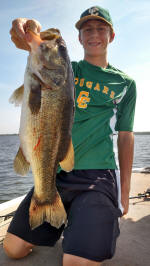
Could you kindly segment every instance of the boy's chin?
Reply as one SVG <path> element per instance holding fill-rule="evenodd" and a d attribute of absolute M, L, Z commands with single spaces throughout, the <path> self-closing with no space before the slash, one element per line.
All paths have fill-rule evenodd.
<path fill-rule="evenodd" d="M 107 55 L 106 54 L 106 52 L 102 51 L 104 52 L 100 51 L 92 51 L 94 52 L 90 52 L 84 53 L 88 56 L 93 57 L 99 57 Z"/>

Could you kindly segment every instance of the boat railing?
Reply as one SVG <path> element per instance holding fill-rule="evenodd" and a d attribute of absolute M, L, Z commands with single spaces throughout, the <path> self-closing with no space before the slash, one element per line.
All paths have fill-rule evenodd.
<path fill-rule="evenodd" d="M 26 195 L 24 195 L 19 197 L 18 197 L 14 199 L 10 200 L 0 204 L 0 242 L 1 244 L 5 236 L 9 225 L 16 210 L 19 205 Z"/>

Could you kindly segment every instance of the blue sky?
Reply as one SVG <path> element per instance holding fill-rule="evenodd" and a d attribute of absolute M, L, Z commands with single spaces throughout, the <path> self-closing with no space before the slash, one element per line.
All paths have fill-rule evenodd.
<path fill-rule="evenodd" d="M 11 41 L 9 33 L 12 21 L 16 18 L 21 17 L 34 18 L 40 22 L 43 30 L 52 27 L 60 29 L 62 35 L 67 45 L 70 59 L 78 61 L 83 59 L 83 51 L 81 46 L 78 41 L 78 33 L 74 26 L 80 15 L 84 10 L 94 5 L 99 5 L 110 10 L 113 21 L 116 35 L 114 42 L 110 44 L 108 56 L 109 63 L 115 66 L 128 74 L 135 79 L 137 86 L 137 91 L 138 95 L 137 102 L 135 120 L 134 131 L 150 131 L 150 124 L 149 120 L 150 108 L 150 38 L 149 30 L 150 22 L 150 0 L 101 0 L 97 1 L 91 0 L 62 0 L 28 0 L 24 1 L 16 0 L 6 0 L 1 2 L 0 15 L 1 34 L 0 49 L 0 134 L 14 133 L 18 133 L 19 129 L 20 111 L 20 107 L 16 107 L 9 103 L 8 100 L 13 91 L 23 83 L 24 74 L 26 63 L 28 53 L 22 50 L 17 49 Z"/>

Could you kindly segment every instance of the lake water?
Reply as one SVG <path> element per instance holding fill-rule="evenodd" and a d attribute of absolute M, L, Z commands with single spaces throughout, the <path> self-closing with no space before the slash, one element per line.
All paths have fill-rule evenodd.
<path fill-rule="evenodd" d="M 26 176 L 23 177 L 16 174 L 13 169 L 13 161 L 16 154 L 18 150 L 19 144 L 19 139 L 18 135 L 0 135 L 0 191 L 0 203 L 20 196 L 25 194 L 25 193 L 29 191 L 33 184 L 33 178 L 31 172 Z M 133 170 L 136 169 L 136 171 L 140 170 L 141 168 L 145 168 L 150 167 L 150 134 L 144 134 L 140 135 L 135 135 L 135 146 L 134 157 Z M 114 137 L 115 141 L 115 150 L 117 150 L 116 145 L 116 136 Z"/>

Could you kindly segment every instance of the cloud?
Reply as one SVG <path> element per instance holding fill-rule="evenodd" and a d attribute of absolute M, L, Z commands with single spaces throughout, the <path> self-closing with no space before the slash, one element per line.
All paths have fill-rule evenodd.
<path fill-rule="evenodd" d="M 0 125 L 0 134 L 11 134 L 18 133 L 19 129 L 20 119 L 20 108 L 13 108 L 7 109 L 9 108 L 5 109 L 4 108 L 1 110 Z"/>
<path fill-rule="evenodd" d="M 131 19 L 138 22 L 144 18 L 148 20 L 150 20 L 149 11 L 150 13 L 150 1 L 148 0 L 144 0 L 142 1 L 138 0 L 130 1 L 132 0 L 127 0 L 125 1 L 119 1 L 121 2 L 117 4 L 119 5 L 115 5 L 116 11 L 119 10 L 119 12 L 117 16 L 114 16 L 114 20 L 116 23 L 117 24 L 122 20 L 124 20 L 130 17 L 130 22 L 131 20 Z"/>

